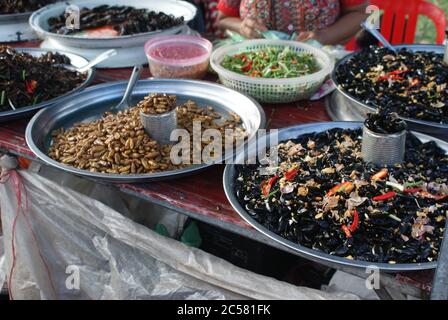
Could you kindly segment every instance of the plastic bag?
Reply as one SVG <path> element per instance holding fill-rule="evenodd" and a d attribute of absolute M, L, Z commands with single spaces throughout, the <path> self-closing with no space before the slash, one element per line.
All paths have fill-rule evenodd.
<path fill-rule="evenodd" d="M 9 275 L 13 267 L 10 291 L 13 299 L 226 299 L 243 298 L 266 299 L 326 299 L 357 298 L 353 294 L 327 293 L 317 290 L 295 286 L 244 270 L 200 250 L 188 247 L 179 242 L 162 236 L 135 222 L 97 201 L 29 171 L 10 171 L 0 186 L 1 214 L 6 262 L 2 272 Z M 11 241 L 15 233 L 15 242 Z"/>
<path fill-rule="evenodd" d="M 6 270 L 5 265 L 5 256 L 3 246 L 3 236 L 0 236 L 0 292 L 1 292 L 3 287 L 4 287 L 6 279 L 6 273 L 3 271 Z"/>

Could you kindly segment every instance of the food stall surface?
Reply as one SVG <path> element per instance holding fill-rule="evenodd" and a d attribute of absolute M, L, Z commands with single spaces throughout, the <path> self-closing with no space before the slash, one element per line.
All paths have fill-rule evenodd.
<path fill-rule="evenodd" d="M 196 174 L 173 180 L 140 184 L 122 184 L 116 185 L 122 192 L 130 194 L 139 198 L 164 207 L 206 223 L 292 253 L 293 251 L 267 238 L 252 228 L 235 212 L 226 198 L 222 185 L 222 177 L 224 165 L 217 165 Z M 325 110 L 325 104 L 323 99 L 316 101 L 302 101 L 294 103 L 278 105 L 263 105 L 267 119 L 267 129 L 283 128 L 294 125 L 314 122 L 331 121 Z M 26 126 L 29 119 L 1 123 L 0 130 L 0 151 L 21 156 L 38 161 L 31 151 L 27 146 L 24 135 Z M 407 275 L 399 275 L 395 277 L 396 283 L 410 285 L 428 293 L 428 286 L 432 280 L 432 272 L 417 272 L 408 278 Z M 132 69 L 98 69 L 93 84 L 129 79 Z M 17 46 L 38 47 L 39 41 L 16 44 Z M 361 270 L 345 270 L 366 277 Z M 146 68 L 141 78 L 146 78 L 150 76 Z M 210 76 L 207 80 L 216 81 L 216 77 Z"/>

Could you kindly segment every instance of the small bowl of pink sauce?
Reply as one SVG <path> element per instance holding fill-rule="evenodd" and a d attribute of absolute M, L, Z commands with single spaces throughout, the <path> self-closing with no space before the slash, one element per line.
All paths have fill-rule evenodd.
<path fill-rule="evenodd" d="M 159 36 L 148 41 L 145 45 L 145 52 L 148 59 L 151 75 L 156 78 L 185 79 L 200 79 L 204 77 L 207 72 L 212 48 L 211 42 L 200 37 L 184 35 L 176 35 L 172 36 Z"/>

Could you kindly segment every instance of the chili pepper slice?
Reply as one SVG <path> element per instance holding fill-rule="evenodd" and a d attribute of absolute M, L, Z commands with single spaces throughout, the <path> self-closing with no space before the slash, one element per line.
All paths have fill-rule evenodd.
<path fill-rule="evenodd" d="M 426 191 L 423 191 L 419 193 L 425 198 L 429 199 L 440 200 L 447 198 L 448 198 L 448 195 L 435 195 L 430 193 Z"/>
<path fill-rule="evenodd" d="M 388 192 L 384 194 L 377 196 L 373 197 L 372 200 L 375 201 L 382 201 L 387 200 L 393 198 L 397 195 L 397 193 L 392 191 L 393 192 Z"/>
<path fill-rule="evenodd" d="M 351 238 L 352 236 L 350 229 L 344 224 L 344 225 L 341 226 L 341 227 L 345 234 L 347 238 Z"/>
<path fill-rule="evenodd" d="M 388 170 L 385 168 L 384 168 L 377 173 L 375 174 L 371 177 L 371 180 L 375 181 L 380 180 L 384 178 L 388 175 Z"/>
<path fill-rule="evenodd" d="M 420 80 L 417 78 L 413 78 L 410 82 L 409 87 L 412 87 L 417 85 L 420 84 Z"/>
<path fill-rule="evenodd" d="M 274 184 L 279 177 L 278 175 L 275 176 L 269 179 L 262 182 L 261 187 L 262 195 L 266 197 L 269 196 L 270 192 L 271 189 Z"/>
<path fill-rule="evenodd" d="M 337 185 L 330 190 L 326 195 L 327 197 L 331 196 L 340 192 L 345 192 L 347 193 L 352 191 L 354 187 L 354 185 L 352 182 L 348 181 Z"/>
<path fill-rule="evenodd" d="M 404 80 L 404 78 L 398 75 L 408 72 L 407 70 L 396 70 L 394 71 L 388 72 L 387 74 L 378 78 L 379 81 L 382 81 L 390 79 L 393 80 Z"/>
<path fill-rule="evenodd" d="M 391 75 L 395 75 L 402 74 L 408 72 L 407 70 L 394 70 L 396 71 L 392 71 L 387 74 Z"/>
<path fill-rule="evenodd" d="M 253 62 L 251 61 L 249 61 L 246 65 L 241 68 L 241 69 L 243 72 L 247 72 L 251 70 L 252 68 Z"/>
<path fill-rule="evenodd" d="M 420 188 L 408 188 L 403 190 L 404 193 L 408 193 L 412 194 L 414 193 L 418 193 L 423 190 Z"/>
<path fill-rule="evenodd" d="M 25 84 L 27 93 L 32 94 L 33 94 L 37 86 L 37 81 L 35 80 L 27 80 L 29 81 L 25 81 Z"/>
<path fill-rule="evenodd" d="M 285 173 L 285 176 L 286 180 L 291 181 L 296 177 L 298 173 L 298 169 L 293 169 L 289 170 L 289 171 Z"/>
<path fill-rule="evenodd" d="M 350 232 L 354 232 L 358 229 L 359 223 L 359 214 L 357 210 L 355 208 L 353 213 L 354 215 L 352 224 L 348 227 L 348 228 Z"/>

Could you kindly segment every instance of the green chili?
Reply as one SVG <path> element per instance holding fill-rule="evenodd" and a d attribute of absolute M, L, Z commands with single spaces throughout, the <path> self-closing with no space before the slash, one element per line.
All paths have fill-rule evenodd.
<path fill-rule="evenodd" d="M 3 105 L 5 101 L 5 99 L 6 93 L 4 89 L 1 93 L 0 100 L 0 105 Z"/>

